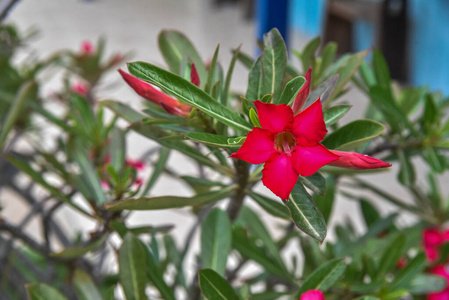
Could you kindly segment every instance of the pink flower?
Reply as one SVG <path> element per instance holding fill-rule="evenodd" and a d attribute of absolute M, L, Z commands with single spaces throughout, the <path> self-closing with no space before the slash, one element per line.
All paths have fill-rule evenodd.
<path fill-rule="evenodd" d="M 86 55 L 90 55 L 94 53 L 94 48 L 91 42 L 86 40 L 81 43 L 81 54 Z"/>
<path fill-rule="evenodd" d="M 318 290 L 311 290 L 304 293 L 302 294 L 300 298 L 300 300 L 325 300 L 325 298 L 322 292 Z"/>
<path fill-rule="evenodd" d="M 127 83 L 137 94 L 150 101 L 161 106 L 169 113 L 175 115 L 179 115 L 186 116 L 190 114 L 191 106 L 182 104 L 177 100 L 155 88 L 150 84 L 139 79 L 138 78 L 119 69 L 119 72 L 123 78 Z"/>
<path fill-rule="evenodd" d="M 306 81 L 301 89 L 298 93 L 292 105 L 292 109 L 294 114 L 295 115 L 300 112 L 304 105 L 306 101 L 310 91 L 311 77 L 312 67 L 309 67 L 309 68 L 305 76 Z"/>
<path fill-rule="evenodd" d="M 362 154 L 353 152 L 349 152 L 337 151 L 331 150 L 331 152 L 339 156 L 340 158 L 328 164 L 337 167 L 352 169 L 357 170 L 371 169 L 380 168 L 390 167 L 391 164 L 369 156 Z"/>
<path fill-rule="evenodd" d="M 191 83 L 199 87 L 200 85 L 200 79 L 194 63 L 192 63 L 190 77 Z"/>
<path fill-rule="evenodd" d="M 84 97 L 87 95 L 89 89 L 88 89 L 87 85 L 81 82 L 76 82 L 71 86 L 72 91 Z"/>
<path fill-rule="evenodd" d="M 142 161 L 137 159 L 135 160 L 127 158 L 125 164 L 125 165 L 135 169 L 138 171 L 143 171 L 143 170 L 145 167 L 145 163 Z"/>
<path fill-rule="evenodd" d="M 310 176 L 323 166 L 338 159 L 338 155 L 332 153 L 320 143 L 323 139 L 327 131 L 323 118 L 321 103 L 319 98 L 316 102 L 294 117 L 291 107 L 284 104 L 278 105 L 264 103 L 260 101 L 254 101 L 257 110 L 260 122 L 262 128 L 256 127 L 248 134 L 244 143 L 238 151 L 230 156 L 255 164 L 265 163 L 262 173 L 262 183 L 281 199 L 287 200 L 291 191 L 296 183 L 299 176 Z"/>
<path fill-rule="evenodd" d="M 423 231 L 423 246 L 427 257 L 431 262 L 439 258 L 439 249 L 441 245 L 449 241 L 449 230 L 443 231 L 437 228 L 428 228 Z"/>
<path fill-rule="evenodd" d="M 449 285 L 447 285 L 446 288 L 439 292 L 435 293 L 428 294 L 427 299 L 430 300 L 448 300 L 449 298 Z M 441 265 L 436 265 L 430 272 L 431 274 L 438 275 L 444 278 L 449 282 L 449 273 L 447 269 L 447 266 Z"/>

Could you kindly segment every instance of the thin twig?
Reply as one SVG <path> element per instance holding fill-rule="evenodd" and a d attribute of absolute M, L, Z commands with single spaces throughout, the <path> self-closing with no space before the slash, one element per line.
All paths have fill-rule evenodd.
<path fill-rule="evenodd" d="M 6 0 L 6 3 L 1 7 L 0 8 L 0 23 L 2 23 L 6 17 L 7 17 L 11 10 L 19 1 L 20 0 Z"/>

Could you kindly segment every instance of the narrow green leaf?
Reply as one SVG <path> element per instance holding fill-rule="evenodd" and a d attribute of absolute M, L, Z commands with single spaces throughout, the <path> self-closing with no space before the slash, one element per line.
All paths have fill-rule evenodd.
<path fill-rule="evenodd" d="M 444 277 L 437 275 L 421 274 L 414 277 L 409 283 L 406 288 L 411 294 L 418 295 L 425 295 L 438 292 L 443 291 L 447 285 L 447 281 Z"/>
<path fill-rule="evenodd" d="M 163 147 L 160 148 L 160 149 L 158 158 L 150 178 L 144 188 L 140 196 L 144 196 L 148 194 L 148 193 L 157 181 L 159 178 L 161 173 L 163 172 L 167 162 L 170 155 L 170 149 Z"/>
<path fill-rule="evenodd" d="M 249 116 L 252 123 L 255 127 L 257 127 L 261 128 L 261 124 L 260 123 L 259 118 L 256 112 L 252 107 L 249 112 Z"/>
<path fill-rule="evenodd" d="M 298 93 L 304 85 L 305 83 L 305 78 L 302 76 L 298 76 L 289 81 L 285 86 L 285 87 L 277 103 L 278 104 L 285 104 L 290 105 L 294 100 Z"/>
<path fill-rule="evenodd" d="M 181 63 L 184 58 L 187 57 L 193 61 L 198 72 L 200 80 L 203 85 L 206 83 L 207 73 L 206 69 L 200 56 L 194 46 L 186 36 L 179 32 L 175 30 L 164 30 L 160 32 L 158 38 L 158 42 L 160 50 L 167 64 L 172 71 L 177 74 L 181 76 Z"/>
<path fill-rule="evenodd" d="M 211 94 L 212 88 L 214 83 L 215 67 L 216 67 L 219 50 L 220 45 L 217 45 L 216 49 L 215 50 L 214 55 L 209 67 L 206 85 L 205 87 L 205 91 L 209 94 Z"/>
<path fill-rule="evenodd" d="M 278 103 L 281 93 L 282 85 L 287 66 L 287 51 L 285 43 L 278 29 L 274 28 L 269 32 L 264 35 L 264 48 L 262 56 L 263 87 L 262 91 L 264 95 L 271 94 L 275 102 Z"/>
<path fill-rule="evenodd" d="M 203 269 L 198 272 L 199 280 L 199 284 L 202 292 L 206 299 L 211 300 L 237 300 L 238 298 L 234 291 L 227 281 L 214 271 L 210 269 Z"/>
<path fill-rule="evenodd" d="M 8 112 L 5 117 L 4 123 L 1 124 L 0 135 L 0 151 L 2 150 L 7 138 L 10 131 L 13 127 L 15 122 L 20 116 L 20 114 L 25 105 L 25 103 L 28 98 L 30 93 L 35 92 L 37 87 L 36 82 L 32 81 L 28 81 L 22 85 L 13 101 L 10 105 Z"/>
<path fill-rule="evenodd" d="M 233 51 L 233 56 L 230 62 L 228 70 L 226 74 L 226 76 L 223 93 L 223 97 L 221 98 L 223 106 L 227 106 L 228 105 L 228 101 L 230 86 L 233 73 L 236 61 L 239 59 L 241 44 L 238 48 Z"/>
<path fill-rule="evenodd" d="M 317 50 L 321 43 L 321 38 L 318 36 L 310 41 L 304 48 L 302 52 L 303 53 L 295 53 L 301 61 L 302 65 L 302 68 L 304 72 L 310 67 L 315 67 L 315 54 Z"/>
<path fill-rule="evenodd" d="M 369 201 L 364 199 L 360 199 L 359 203 L 365 223 L 368 229 L 369 228 L 379 220 L 381 219 L 380 213 L 378 211 Z"/>
<path fill-rule="evenodd" d="M 79 257 L 84 255 L 89 252 L 93 251 L 97 249 L 107 241 L 108 237 L 108 235 L 104 235 L 88 243 L 84 245 L 64 248 L 60 251 L 52 253 L 50 256 L 60 258 L 69 259 Z"/>
<path fill-rule="evenodd" d="M 324 195 L 326 188 L 326 183 L 324 177 L 318 172 L 317 172 L 312 175 L 308 176 L 300 176 L 299 179 L 303 185 L 310 189 L 316 194 L 320 195 Z"/>
<path fill-rule="evenodd" d="M 338 105 L 331 107 L 323 111 L 323 116 L 326 126 L 329 126 L 334 124 L 346 114 L 352 106 L 350 105 Z"/>
<path fill-rule="evenodd" d="M 264 94 L 263 93 L 263 78 L 262 65 L 261 61 L 262 61 L 261 57 L 258 57 L 254 62 L 249 72 L 248 83 L 248 85 L 246 93 L 246 99 L 250 101 L 260 100 Z"/>
<path fill-rule="evenodd" d="M 157 86 L 196 108 L 202 111 L 206 114 L 214 118 L 218 121 L 235 129 L 247 132 L 251 130 L 252 126 L 238 114 L 219 103 L 208 94 L 188 81 L 172 73 L 157 67 L 151 64 L 142 62 L 135 62 L 128 65 L 129 71 L 135 76 L 141 79 L 149 82 Z"/>
<path fill-rule="evenodd" d="M 326 223 L 328 223 L 333 208 L 335 197 L 336 188 L 336 184 L 335 180 L 333 176 L 327 176 L 326 179 L 326 188 L 325 192 L 323 196 L 319 195 L 315 195 L 314 198 L 316 204 L 318 208 L 321 212 L 322 213 Z"/>
<path fill-rule="evenodd" d="M 226 213 L 222 209 L 216 208 L 211 210 L 204 220 L 201 227 L 201 255 L 202 267 L 214 270 L 215 272 L 224 277 L 228 256 L 231 249 L 232 237 L 232 232 L 231 223 Z"/>
<path fill-rule="evenodd" d="M 127 121 L 131 123 L 137 122 L 145 118 L 145 116 L 123 103 L 117 101 L 111 100 L 102 100 L 104 101 L 100 101 L 100 105 L 106 107 L 110 109 L 115 113 L 126 120 Z"/>
<path fill-rule="evenodd" d="M 262 195 L 254 192 L 252 191 L 248 191 L 248 195 L 267 212 L 276 217 L 281 218 L 285 220 L 291 220 L 291 217 L 288 209 L 283 205 L 282 205 L 280 201 L 273 200 Z"/>
<path fill-rule="evenodd" d="M 406 287 L 425 267 L 426 265 L 426 256 L 422 253 L 418 253 L 412 260 L 408 262 L 404 268 L 400 270 L 396 276 L 393 280 L 391 284 L 391 289 L 394 289 Z"/>
<path fill-rule="evenodd" d="M 327 228 L 323 216 L 310 196 L 300 182 L 298 182 L 293 189 L 288 200 L 289 201 L 283 201 L 284 205 L 289 209 L 292 219 L 298 228 L 315 239 L 322 243 L 326 236 Z"/>
<path fill-rule="evenodd" d="M 322 103 L 326 103 L 326 102 L 333 93 L 339 80 L 339 74 L 334 74 L 327 79 L 318 86 L 318 87 L 311 91 L 306 100 L 304 107 L 305 108 L 312 104 L 313 103 L 314 103 L 319 97 Z"/>
<path fill-rule="evenodd" d="M 247 69 L 250 69 L 254 62 L 254 61 L 253 57 L 240 51 L 240 47 L 234 50 L 233 51 L 233 55 L 237 54 L 237 60 L 241 62 Z"/>
<path fill-rule="evenodd" d="M 321 56 L 321 62 L 319 66 L 319 70 L 317 70 L 317 73 L 318 77 L 325 72 L 330 65 L 334 62 L 337 50 L 338 45 L 334 42 L 328 42 L 323 49 Z"/>
<path fill-rule="evenodd" d="M 228 141 L 228 137 L 223 136 L 219 135 L 201 132 L 190 132 L 186 134 L 187 138 L 192 140 L 196 142 L 206 144 L 223 148 L 231 148 L 236 149 L 240 148 L 240 144 L 229 144 Z"/>
<path fill-rule="evenodd" d="M 413 165 L 410 160 L 409 156 L 403 151 L 398 149 L 397 153 L 401 166 L 398 175 L 398 180 L 404 185 L 408 187 L 412 187 L 415 183 L 415 171 Z"/>
<path fill-rule="evenodd" d="M 124 131 L 118 128 L 114 128 L 111 135 L 109 148 L 110 158 L 111 164 L 116 171 L 119 172 L 122 170 L 125 165 L 126 150 L 126 146 L 125 135 Z"/>
<path fill-rule="evenodd" d="M 26 288 L 29 300 L 67 300 L 67 298 L 63 295 L 56 289 L 48 285 L 40 283 L 34 283 L 36 284 L 32 284 L 26 285 Z"/>
<path fill-rule="evenodd" d="M 141 244 L 145 252 L 145 255 L 147 266 L 146 270 L 149 278 L 153 284 L 159 291 L 162 298 L 160 299 L 170 300 L 174 300 L 176 299 L 174 295 L 174 290 L 168 286 L 164 279 L 163 274 L 158 265 L 148 246 L 139 241 Z"/>
<path fill-rule="evenodd" d="M 370 120 L 365 120 L 363 119 L 354 121 L 341 127 L 330 134 L 323 140 L 322 144 L 330 149 L 347 151 L 355 149 L 358 146 L 373 138 L 379 136 L 385 129 L 384 125 L 380 123 Z"/>
<path fill-rule="evenodd" d="M 389 246 L 385 248 L 385 250 L 379 262 L 379 266 L 376 275 L 378 280 L 385 278 L 387 272 L 395 268 L 399 260 L 404 254 L 405 247 L 406 243 L 406 239 L 405 235 L 400 235 L 393 240 Z"/>
<path fill-rule="evenodd" d="M 328 262 L 321 266 L 312 273 L 304 282 L 300 288 L 298 292 L 299 295 L 309 290 L 315 290 L 313 289 L 324 291 L 333 286 L 333 285 L 341 276 L 344 273 L 346 266 L 344 259 L 335 259 Z"/>
<path fill-rule="evenodd" d="M 100 292 L 93 281 L 91 277 L 85 272 L 78 269 L 74 271 L 73 281 L 78 297 L 82 300 L 102 300 L 103 298 Z"/>
<path fill-rule="evenodd" d="M 136 237 L 129 233 L 125 237 L 118 253 L 119 271 L 119 279 L 127 300 L 142 300 L 147 299 L 145 292 L 147 267 L 146 266 L 146 252 L 144 244 Z"/>
<path fill-rule="evenodd" d="M 209 192 L 191 197 L 164 196 L 144 198 L 146 197 L 126 199 L 112 203 L 105 204 L 106 209 L 110 211 L 133 210 L 154 210 L 176 208 L 201 204 L 215 202 L 227 197 L 235 188 L 233 185 L 220 190 Z"/>
<path fill-rule="evenodd" d="M 374 73 L 377 83 L 382 89 L 386 91 L 391 95 L 391 80 L 389 72 L 388 66 L 380 50 L 376 49 L 373 54 L 373 67 Z"/>
<path fill-rule="evenodd" d="M 427 162 L 431 168 L 434 172 L 440 174 L 444 172 L 445 168 L 445 157 L 437 152 L 433 147 L 426 147 L 424 150 L 424 157 Z"/>

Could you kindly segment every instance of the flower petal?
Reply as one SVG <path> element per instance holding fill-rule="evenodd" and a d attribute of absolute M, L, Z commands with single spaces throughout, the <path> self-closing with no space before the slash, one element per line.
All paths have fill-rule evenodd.
<path fill-rule="evenodd" d="M 258 127 L 254 127 L 252 131 L 248 133 L 247 137 L 245 141 L 239 150 L 235 153 L 231 154 L 231 157 L 241 159 L 250 163 L 255 164 L 259 164 L 265 162 L 270 158 L 271 154 L 275 152 L 274 145 L 274 135 L 269 131 Z"/>
<path fill-rule="evenodd" d="M 334 154 L 327 149 L 321 144 L 317 144 L 316 146 L 307 147 L 297 146 L 292 153 L 292 161 L 295 168 L 298 173 L 302 176 L 309 176 L 315 173 L 318 169 L 327 164 L 338 159 L 340 157 Z"/>
<path fill-rule="evenodd" d="M 305 76 L 306 81 L 301 89 L 298 93 L 293 103 L 292 108 L 294 115 L 298 114 L 301 111 L 308 96 L 310 91 L 311 77 L 312 67 L 309 67 L 309 68 Z"/>
<path fill-rule="evenodd" d="M 322 292 L 318 290 L 310 290 L 300 296 L 300 300 L 325 300 L 325 298 Z"/>
<path fill-rule="evenodd" d="M 292 132 L 296 135 L 298 143 L 303 146 L 311 146 L 316 144 L 323 140 L 325 135 L 327 132 L 326 126 L 324 122 L 321 102 L 319 98 L 318 100 L 294 117 L 293 127 Z"/>
<path fill-rule="evenodd" d="M 276 105 L 274 104 L 264 103 L 260 101 L 255 101 L 254 103 L 256 107 L 261 125 L 263 129 L 271 130 L 271 132 L 278 133 L 285 131 L 287 126 L 289 128 L 293 120 L 293 113 L 290 107 L 284 104 Z"/>
<path fill-rule="evenodd" d="M 194 63 L 192 63 L 191 66 L 190 79 L 193 84 L 199 87 L 200 85 L 200 80 L 199 75 L 196 68 Z"/>
<path fill-rule="evenodd" d="M 275 194 L 284 200 L 288 199 L 291 192 L 297 181 L 298 177 L 298 173 L 293 166 L 290 156 L 281 152 L 277 152 L 272 154 L 267 162 L 266 162 L 262 171 L 262 181 L 264 185 L 268 188 Z"/>
<path fill-rule="evenodd" d="M 329 150 L 333 153 L 340 156 L 338 160 L 331 162 L 330 165 L 332 166 L 351 169 L 358 170 L 371 169 L 391 167 L 391 164 L 369 156 L 363 154 L 352 152 L 348 152 Z"/>

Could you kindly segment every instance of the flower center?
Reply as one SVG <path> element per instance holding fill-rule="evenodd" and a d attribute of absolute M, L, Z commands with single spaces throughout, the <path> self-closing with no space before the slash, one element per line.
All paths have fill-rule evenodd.
<path fill-rule="evenodd" d="M 276 135 L 275 140 L 275 149 L 284 153 L 289 154 L 294 151 L 295 146 L 296 147 L 297 143 L 295 138 L 291 132 L 286 131 Z"/>

